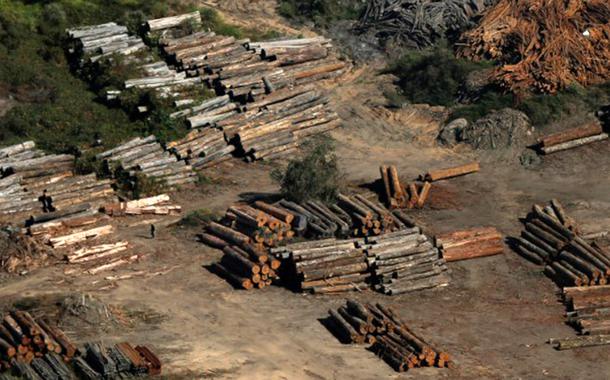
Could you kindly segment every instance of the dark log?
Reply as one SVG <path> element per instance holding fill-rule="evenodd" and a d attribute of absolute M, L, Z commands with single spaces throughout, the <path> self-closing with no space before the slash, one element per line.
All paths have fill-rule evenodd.
<path fill-rule="evenodd" d="M 219 263 L 215 263 L 213 266 L 214 270 L 218 272 L 219 274 L 230 282 L 237 287 L 240 287 L 244 289 L 248 290 L 252 289 L 253 285 L 251 279 L 237 275 L 230 271 L 226 269 L 223 265 Z"/>

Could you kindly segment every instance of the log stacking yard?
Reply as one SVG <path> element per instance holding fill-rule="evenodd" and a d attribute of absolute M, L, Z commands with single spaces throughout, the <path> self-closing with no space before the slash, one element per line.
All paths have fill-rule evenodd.
<path fill-rule="evenodd" d="M 194 130 L 180 140 L 169 142 L 164 147 L 179 160 L 186 162 L 186 168 L 171 161 L 160 150 L 154 160 L 159 163 L 155 168 L 157 172 L 169 173 L 169 182 L 185 183 L 190 169 L 201 170 L 237 156 L 249 161 L 269 160 L 294 154 L 302 143 L 310 136 L 330 131 L 340 125 L 340 121 L 325 93 L 321 82 L 336 79 L 349 69 L 349 64 L 337 58 L 330 40 L 321 37 L 254 42 L 216 34 L 205 30 L 198 11 L 190 14 L 147 21 L 147 29 L 159 44 L 144 48 L 139 37 L 129 35 L 125 27 L 111 23 L 68 30 L 68 35 L 72 40 L 70 52 L 83 66 L 99 64 L 113 59 L 116 54 L 126 55 L 128 63 L 136 65 L 143 77 L 126 80 L 122 89 L 110 89 L 106 94 L 108 101 L 121 101 L 121 92 L 131 89 L 152 91 L 162 98 L 171 99 L 176 109 L 169 117 L 183 121 Z M 142 147 L 131 140 L 124 145 L 132 150 L 116 148 L 136 165 L 138 149 L 153 149 L 151 140 L 141 139 Z M 152 49 L 157 49 L 166 61 L 153 61 Z M 185 24 L 194 26 L 195 32 L 185 35 Z M 143 105 L 138 108 L 143 114 L 149 110 Z M 113 158 L 102 153 L 101 158 Z M 176 177 L 179 171 L 184 177 Z"/>
<path fill-rule="evenodd" d="M 36 148 L 35 143 L 31 141 L 0 149 L 0 163 L 2 174 L 0 181 L 0 223 L 9 226 L 12 239 L 19 242 L 16 252 L 3 252 L 1 267 L 9 272 L 26 272 L 31 267 L 41 266 L 40 259 L 60 259 L 71 265 L 65 270 L 66 274 L 88 273 L 93 275 L 118 268 L 137 261 L 143 257 L 142 253 L 135 252 L 129 242 L 114 238 L 116 229 L 110 216 L 153 214 L 166 215 L 180 213 L 181 207 L 172 203 L 168 195 L 164 195 L 121 203 L 113 187 L 114 181 L 106 179 L 98 180 L 95 174 L 74 175 L 74 157 L 70 155 L 47 155 Z"/>
<path fill-rule="evenodd" d="M 105 345 L 95 342 L 85 342 L 81 349 L 57 326 L 43 317 L 34 319 L 28 311 L 14 310 L 3 316 L 0 326 L 0 378 L 4 378 L 3 372 L 10 372 L 19 378 L 36 380 L 57 379 L 89 379 L 114 378 L 129 376 L 160 375 L 162 367 L 161 362 L 151 349 L 143 345 L 133 346 L 127 341 L 113 345 Z"/>

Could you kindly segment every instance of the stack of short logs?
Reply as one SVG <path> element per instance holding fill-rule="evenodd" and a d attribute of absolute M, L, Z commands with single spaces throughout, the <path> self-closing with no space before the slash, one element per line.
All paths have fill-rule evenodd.
<path fill-rule="evenodd" d="M 435 348 L 406 325 L 394 309 L 379 304 L 373 305 L 369 303 L 363 304 L 354 300 L 347 300 L 346 305 L 340 307 L 337 311 L 329 309 L 329 326 L 336 335 L 345 343 L 372 344 L 371 349 L 397 372 L 403 372 L 413 368 L 422 367 L 449 367 L 451 363 L 450 355 Z"/>
<path fill-rule="evenodd" d="M 608 139 L 608 133 L 605 133 L 600 122 L 598 120 L 579 127 L 545 136 L 539 139 L 540 151 L 544 154 L 550 154 L 578 147 L 595 142 Z"/>
<path fill-rule="evenodd" d="M 24 311 L 15 310 L 4 316 L 0 324 L 0 377 L 5 373 L 9 373 L 20 378 L 33 379 L 69 379 L 73 378 L 86 379 L 114 378 L 118 376 L 141 375 L 157 375 L 161 373 L 161 362 L 153 352 L 145 346 L 133 346 L 127 342 L 107 347 L 97 343 L 86 343 L 83 350 L 79 350 L 67 335 L 60 329 L 47 320 L 40 318 L 35 319 L 29 313 Z"/>
<path fill-rule="evenodd" d="M 164 150 L 154 135 L 143 138 L 138 137 L 114 148 L 96 155 L 96 160 L 102 160 L 110 171 L 114 173 L 120 170 L 136 180 L 138 175 L 141 175 L 159 182 L 162 186 L 166 186 L 171 189 L 180 186 L 190 184 L 196 182 L 197 178 L 196 174 L 190 165 L 186 165 L 184 161 L 180 161 L 172 154 Z"/>
<path fill-rule="evenodd" d="M 363 240 L 358 238 L 345 240 L 331 239 L 304 242 L 292 244 L 270 250 L 275 255 L 287 258 L 288 266 L 285 272 L 286 280 L 292 279 L 292 285 L 300 290 L 316 294 L 335 293 L 350 291 L 359 291 L 370 288 L 370 274 L 368 265 L 362 248 Z"/>
<path fill-rule="evenodd" d="M 184 138 L 167 144 L 167 148 L 180 159 L 186 161 L 195 170 L 201 170 L 218 164 L 228 160 L 233 156 L 232 154 L 236 149 L 235 145 L 228 144 L 225 140 L 223 132 L 214 128 L 203 128 L 194 130 L 187 134 Z"/>
<path fill-rule="evenodd" d="M 578 331 L 580 335 L 576 337 L 560 339 L 551 339 L 550 343 L 560 350 L 605 345 L 610 345 L 610 286 L 606 285 L 591 287 L 567 287 L 563 289 L 563 298 L 568 310 L 566 314 L 567 318 L 567 323 L 571 325 Z"/>
<path fill-rule="evenodd" d="M 470 229 L 457 231 L 439 235 L 436 238 L 437 243 L 440 248 L 445 261 L 450 262 L 477 258 L 496 255 L 504 252 L 503 235 L 493 227 L 478 227 Z"/>
<path fill-rule="evenodd" d="M 402 208 L 412 209 L 413 208 L 421 208 L 425 205 L 431 189 L 431 184 L 427 181 L 419 182 L 414 182 L 406 186 L 402 185 L 397 170 L 395 166 L 386 166 L 384 165 L 380 167 L 381 180 L 383 185 L 383 194 L 387 207 L 391 209 Z"/>
<path fill-rule="evenodd" d="M 71 53 L 76 54 L 84 60 L 87 56 L 90 62 L 95 62 L 105 57 L 109 57 L 115 54 L 123 55 L 127 56 L 139 51 L 146 49 L 146 46 L 141 38 L 137 36 L 132 36 L 128 34 L 127 27 L 119 25 L 113 22 L 103 24 L 76 28 L 67 30 L 68 37 L 73 41 L 74 45 L 71 49 Z"/>
<path fill-rule="evenodd" d="M 522 232 L 521 237 L 515 239 L 515 247 L 522 256 L 539 265 L 544 265 L 544 273 L 561 287 L 604 285 L 608 282 L 610 275 L 610 252 L 595 243 L 590 243 L 581 237 L 578 228 L 573 220 L 568 216 L 559 201 L 553 200 L 545 207 L 534 205 L 532 211 L 525 220 L 525 228 Z"/>
<path fill-rule="evenodd" d="M 449 278 L 445 261 L 441 255 L 439 249 L 434 242 L 421 232 L 420 227 L 414 227 L 375 237 L 367 237 L 363 247 L 373 275 L 374 287 L 379 291 L 388 295 L 395 295 L 425 289 L 443 287 L 449 285 Z"/>

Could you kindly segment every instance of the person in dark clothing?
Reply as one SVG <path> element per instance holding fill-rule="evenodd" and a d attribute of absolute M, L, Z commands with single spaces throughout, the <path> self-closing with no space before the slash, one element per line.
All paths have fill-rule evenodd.
<path fill-rule="evenodd" d="M 155 226 L 156 225 L 152 224 L 151 223 L 150 228 L 151 239 L 154 239 L 155 238 L 156 230 Z"/>
<path fill-rule="evenodd" d="M 51 196 L 46 196 L 45 203 L 46 201 L 46 206 L 49 212 L 53 212 L 56 211 L 56 210 L 52 203 L 53 203 L 53 200 Z"/>
<path fill-rule="evenodd" d="M 45 213 L 50 212 L 50 211 L 47 206 L 47 191 L 48 190 L 44 189 L 42 194 L 38 199 L 38 201 L 42 203 L 43 212 Z"/>

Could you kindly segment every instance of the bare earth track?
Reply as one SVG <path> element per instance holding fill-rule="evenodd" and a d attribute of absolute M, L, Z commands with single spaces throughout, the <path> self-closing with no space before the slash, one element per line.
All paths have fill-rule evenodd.
<path fill-rule="evenodd" d="M 29 276 L 5 279 L 0 284 L 1 307 L 9 305 L 21 294 L 43 301 L 45 296 L 77 292 L 92 293 L 105 302 L 125 310 L 145 310 L 141 313 L 130 313 L 135 323 L 113 328 L 103 339 L 146 342 L 160 354 L 167 378 L 264 379 L 520 379 L 605 379 L 610 371 L 607 347 L 556 352 L 544 342 L 549 338 L 573 336 L 574 331 L 563 323 L 564 308 L 557 298 L 554 284 L 508 248 L 504 255 L 452 264 L 452 284 L 446 288 L 390 298 L 370 291 L 352 295 L 356 298 L 392 304 L 412 327 L 454 356 L 456 365 L 453 369 L 424 368 L 399 375 L 364 347 L 340 344 L 318 320 L 325 317 L 328 309 L 344 302 L 343 296 L 304 296 L 276 286 L 254 292 L 238 291 L 205 268 L 222 254 L 195 241 L 197 229 L 185 227 L 162 228 L 156 240 L 147 239 L 147 222 L 138 226 L 122 231 L 151 255 L 133 269 L 150 271 L 171 270 L 163 275 L 125 280 L 113 286 L 101 277 L 64 278 L 61 265 L 41 270 Z M 557 196 L 587 232 L 610 229 L 610 146 L 604 142 L 545 158 L 539 167 L 527 170 L 515 159 L 504 161 L 482 156 L 482 172 L 439 185 L 428 208 L 415 213 L 430 234 L 480 225 L 493 225 L 509 236 L 519 231 L 518 218 L 524 216 L 533 202 L 542 202 Z M 375 76 L 370 68 L 356 68 L 345 83 L 340 84 L 332 97 L 346 126 L 334 132 L 341 164 L 352 187 L 375 182 L 380 164 L 395 164 L 407 180 L 429 169 L 465 162 L 477 156 L 461 147 L 456 151 L 439 148 L 433 142 L 444 111 L 416 105 L 392 112 L 385 108 L 380 83 L 388 83 L 389 79 Z M 278 187 L 268 178 L 272 165 L 234 162 L 209 171 L 211 183 L 176 195 L 186 212 L 202 209 L 220 213 L 232 203 L 255 193 L 273 193 Z M 221 8 L 230 11 L 247 12 L 247 2 L 227 1 Z M 264 22 L 280 23 L 271 6 Z M 146 319 L 147 314 L 162 316 L 156 319 Z"/>

